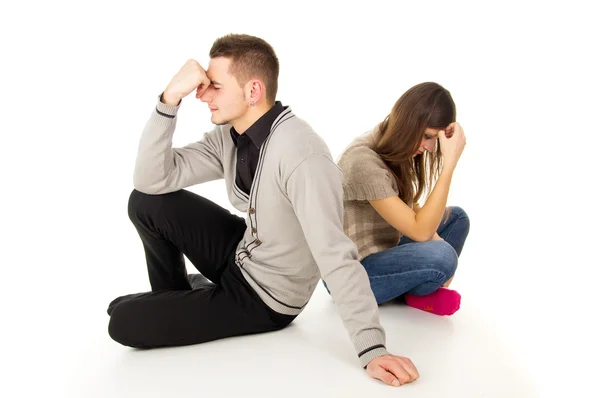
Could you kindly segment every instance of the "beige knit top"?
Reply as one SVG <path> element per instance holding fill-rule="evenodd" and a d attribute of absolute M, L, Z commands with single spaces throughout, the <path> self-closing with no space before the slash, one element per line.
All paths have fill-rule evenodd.
<path fill-rule="evenodd" d="M 370 147 L 373 141 L 373 131 L 369 131 L 353 140 L 340 157 L 337 165 L 343 170 L 344 210 L 344 229 L 347 236 L 354 242 L 358 249 L 360 259 L 372 254 L 394 247 L 398 244 L 402 234 L 381 217 L 371 205 L 368 200 L 376 200 L 398 195 L 399 192 L 394 174 L 378 155 Z"/>

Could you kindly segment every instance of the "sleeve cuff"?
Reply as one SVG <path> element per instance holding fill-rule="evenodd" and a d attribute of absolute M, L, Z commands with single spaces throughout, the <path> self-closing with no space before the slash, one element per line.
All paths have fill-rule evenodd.
<path fill-rule="evenodd" d="M 385 346 L 385 331 L 381 328 L 378 329 L 363 331 L 359 337 L 355 338 L 353 342 L 362 366 L 366 367 L 371 360 L 377 357 L 389 354 Z"/>
<path fill-rule="evenodd" d="M 364 368 L 375 358 L 390 354 L 384 346 L 380 346 L 378 347 L 370 350 L 359 357 L 361 364 Z"/>
<path fill-rule="evenodd" d="M 162 92 L 159 96 L 158 94 L 156 109 L 157 113 L 158 113 L 163 116 L 170 118 L 174 118 L 176 115 L 181 103 L 181 99 L 177 105 L 178 106 L 173 106 L 166 104 L 161 101 L 163 93 Z"/>
<path fill-rule="evenodd" d="M 344 200 L 351 201 L 355 200 L 359 201 L 364 200 L 376 200 L 398 195 L 398 192 L 389 185 L 372 183 L 362 184 L 344 185 Z"/>

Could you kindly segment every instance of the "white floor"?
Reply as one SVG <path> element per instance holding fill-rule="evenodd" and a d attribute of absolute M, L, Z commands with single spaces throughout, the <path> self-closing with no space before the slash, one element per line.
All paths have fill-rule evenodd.
<path fill-rule="evenodd" d="M 460 258 L 458 270 L 452 286 L 462 294 L 461 309 L 451 317 L 440 317 L 398 304 L 380 306 L 381 322 L 387 333 L 387 348 L 393 353 L 411 358 L 422 376 L 416 382 L 396 388 L 370 378 L 361 367 L 333 302 L 320 284 L 303 313 L 285 330 L 273 333 L 233 338 L 200 345 L 142 351 L 122 346 L 111 340 L 107 332 L 108 318 L 106 307 L 115 296 L 149 290 L 142 246 L 124 210 L 126 194 L 107 196 L 102 203 L 107 217 L 96 217 L 99 228 L 89 228 L 88 220 L 75 217 L 86 211 L 77 207 L 70 213 L 68 233 L 55 232 L 39 250 L 22 250 L 12 260 L 3 262 L 8 272 L 4 279 L 1 335 L 5 343 L 0 355 L 3 371 L 0 383 L 0 397 L 118 398 L 123 397 L 382 397 L 388 396 L 533 398 L 541 396 L 540 367 L 543 359 L 554 392 L 558 392 L 554 380 L 561 382 L 570 396 L 593 397 L 587 393 L 571 395 L 574 390 L 589 391 L 582 383 L 595 381 L 595 372 L 573 359 L 573 352 L 593 358 L 588 351 L 596 339 L 591 329 L 577 326 L 583 314 L 573 306 L 568 307 L 561 298 L 553 300 L 553 313 L 541 313 L 538 308 L 552 308 L 539 303 L 544 297 L 539 279 L 543 262 L 532 262 L 526 257 L 513 256 L 512 251 L 498 251 L 493 237 L 495 224 L 482 221 L 482 210 L 469 205 L 473 228 Z M 35 272 L 25 273 L 18 268 L 20 259 L 30 259 L 36 263 Z M 189 273 L 196 271 L 188 264 Z"/>
<path fill-rule="evenodd" d="M 361 369 L 333 305 L 324 289 L 318 288 L 305 312 L 287 329 L 273 333 L 233 338 L 201 345 L 143 351 L 124 347 L 112 341 L 106 332 L 107 316 L 82 316 L 82 324 L 70 327 L 80 330 L 83 335 L 75 336 L 64 346 L 56 347 L 59 356 L 48 362 L 57 364 L 56 368 L 51 366 L 43 371 L 53 385 L 31 383 L 28 388 L 43 391 L 45 396 L 75 397 L 187 397 L 211 396 L 228 397 L 374 397 L 397 396 L 428 397 L 538 397 L 539 393 L 533 373 L 517 352 L 517 346 L 512 346 L 487 323 L 475 297 L 464 296 L 461 310 L 451 317 L 439 317 L 398 304 L 381 306 L 381 320 L 387 332 L 389 349 L 397 354 L 410 357 L 418 367 L 422 378 L 413 383 L 397 388 L 387 386 L 371 378 Z"/>

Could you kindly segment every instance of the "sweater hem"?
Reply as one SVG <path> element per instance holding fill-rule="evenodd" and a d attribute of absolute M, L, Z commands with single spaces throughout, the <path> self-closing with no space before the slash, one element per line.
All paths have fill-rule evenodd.
<path fill-rule="evenodd" d="M 239 267 L 242 274 L 246 280 L 259 296 L 266 305 L 274 311 L 282 314 L 295 316 L 300 314 L 308 302 L 304 301 L 292 304 L 286 303 L 272 296 L 250 276 L 244 268 L 236 264 Z"/>

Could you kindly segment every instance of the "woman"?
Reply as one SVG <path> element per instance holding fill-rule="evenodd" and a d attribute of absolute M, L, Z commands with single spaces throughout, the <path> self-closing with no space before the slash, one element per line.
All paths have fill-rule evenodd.
<path fill-rule="evenodd" d="M 371 131 L 355 139 L 342 155 L 338 163 L 344 174 L 344 231 L 356 244 L 361 262 L 366 270 L 378 305 L 402 296 L 408 305 L 440 315 L 451 315 L 460 308 L 460 294 L 448 288 L 456 270 L 458 259 L 469 231 L 469 218 L 460 207 L 445 207 L 453 173 L 466 142 L 462 127 L 455 120 L 455 105 L 449 92 L 437 83 L 426 82 L 412 87 L 398 99 L 390 114 Z"/>

